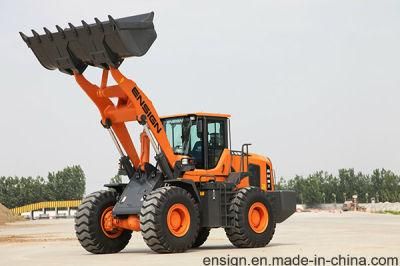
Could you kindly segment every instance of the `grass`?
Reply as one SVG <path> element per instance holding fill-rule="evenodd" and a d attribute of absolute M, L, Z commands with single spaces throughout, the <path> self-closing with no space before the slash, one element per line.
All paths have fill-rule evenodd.
<path fill-rule="evenodd" d="M 387 214 L 400 215 L 400 211 L 386 211 L 383 213 Z"/>

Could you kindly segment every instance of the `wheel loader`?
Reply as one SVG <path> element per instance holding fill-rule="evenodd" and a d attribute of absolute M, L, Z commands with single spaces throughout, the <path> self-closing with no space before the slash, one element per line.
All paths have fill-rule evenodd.
<path fill-rule="evenodd" d="M 275 190 L 273 165 L 268 157 L 248 152 L 250 144 L 245 144 L 238 150 L 232 150 L 230 115 L 200 112 L 160 117 L 152 102 L 136 83 L 122 74 L 118 69 L 125 58 L 144 56 L 157 37 L 153 22 L 154 12 L 116 19 L 109 16 L 105 22 L 95 18 L 93 24 L 82 21 L 82 25 L 74 26 L 71 22 L 64 29 L 57 25 L 53 32 L 44 27 L 44 33 L 40 34 L 33 30 L 30 37 L 20 32 L 22 39 L 33 52 L 42 66 L 50 70 L 58 69 L 63 73 L 73 76 L 77 83 L 97 107 L 101 117 L 101 124 L 109 133 L 120 155 L 119 172 L 129 178 L 129 183 L 105 184 L 106 189 L 90 194 L 84 198 L 76 213 L 75 224 L 76 235 L 83 248 L 92 253 L 98 254 L 117 253 L 124 249 L 130 240 L 133 231 L 140 231 L 146 244 L 154 251 L 160 253 L 173 253 L 199 247 L 204 244 L 212 228 L 224 228 L 229 241 L 238 248 L 254 248 L 267 246 L 274 235 L 276 224 L 284 221 L 295 212 L 296 192 Z M 136 149 L 127 128 L 127 122 L 136 121 L 143 129 L 140 135 L 140 154 Z M 97 85 L 89 81 L 83 74 L 88 65 L 102 69 L 101 83 Z M 150 145 L 153 149 L 154 159 L 150 161 Z M 111 85 L 109 78 L 115 81 Z"/>

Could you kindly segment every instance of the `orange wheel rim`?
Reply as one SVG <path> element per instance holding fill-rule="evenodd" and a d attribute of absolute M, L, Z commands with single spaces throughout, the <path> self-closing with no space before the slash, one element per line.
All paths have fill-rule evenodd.
<path fill-rule="evenodd" d="M 259 202 L 254 202 L 251 206 L 248 213 L 248 221 L 251 228 L 254 232 L 259 233 L 263 233 L 266 229 L 268 225 L 269 221 L 269 216 L 268 211 L 266 207 L 263 203 Z"/>
<path fill-rule="evenodd" d="M 183 237 L 188 232 L 190 225 L 190 214 L 186 206 L 182 204 L 178 203 L 171 206 L 168 211 L 167 218 L 167 224 L 168 228 L 172 235 L 176 236 L 177 237 Z"/>
<path fill-rule="evenodd" d="M 113 218 L 112 214 L 113 206 L 110 206 L 104 210 L 101 216 L 100 222 L 101 228 L 104 234 L 109 238 L 113 239 L 117 238 L 123 233 L 123 229 L 117 228 L 114 227 L 113 222 Z"/>

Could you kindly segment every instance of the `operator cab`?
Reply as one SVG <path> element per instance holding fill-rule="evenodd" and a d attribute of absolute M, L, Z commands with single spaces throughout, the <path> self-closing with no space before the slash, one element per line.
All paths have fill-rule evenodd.
<path fill-rule="evenodd" d="M 224 149 L 228 148 L 229 140 L 229 115 L 219 114 L 195 113 L 197 114 L 180 115 L 161 118 L 163 123 L 169 142 L 176 155 L 184 155 L 189 156 L 195 160 L 196 169 L 211 169 L 215 168 L 221 156 Z"/>

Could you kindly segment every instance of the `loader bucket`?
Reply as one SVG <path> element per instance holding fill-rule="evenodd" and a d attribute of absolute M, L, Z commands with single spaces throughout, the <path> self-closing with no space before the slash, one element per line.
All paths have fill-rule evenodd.
<path fill-rule="evenodd" d="M 141 56 L 145 54 L 157 37 L 153 23 L 154 12 L 145 14 L 116 19 L 108 16 L 109 20 L 102 22 L 95 18 L 95 23 L 89 24 L 82 20 L 82 26 L 75 26 L 69 23 L 69 28 L 63 29 L 56 24 L 57 32 L 52 32 L 45 28 L 44 29 L 45 34 L 40 35 L 34 30 L 32 30 L 33 36 L 29 37 L 20 32 L 22 38 L 35 55 L 41 64 L 46 68 L 50 70 L 59 69 L 62 73 L 72 74 L 75 72 L 82 74 L 88 65 L 108 69 L 111 67 L 118 68 L 122 62 L 124 58 L 135 56 Z"/>

